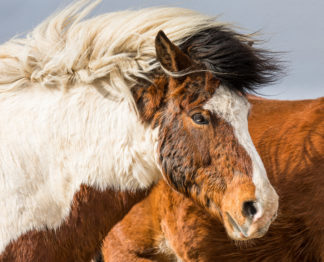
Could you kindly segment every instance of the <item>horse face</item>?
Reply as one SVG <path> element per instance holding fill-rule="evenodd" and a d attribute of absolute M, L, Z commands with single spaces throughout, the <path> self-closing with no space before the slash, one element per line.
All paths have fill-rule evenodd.
<path fill-rule="evenodd" d="M 197 72 L 177 77 L 169 77 L 164 105 L 155 118 L 155 125 L 159 127 L 159 142 L 158 153 L 163 175 L 171 187 L 193 199 L 205 208 L 213 215 L 221 218 L 230 237 L 241 240 L 259 237 L 263 236 L 276 215 L 278 204 L 278 197 L 275 191 L 268 181 L 265 169 L 249 135 L 247 119 L 249 110 L 249 104 L 244 96 L 223 85 L 209 72 L 203 72 L 203 66 L 193 61 L 168 39 L 163 33 L 159 33 L 156 39 L 157 56 L 161 64 L 167 71 L 175 73 L 188 69 Z"/>

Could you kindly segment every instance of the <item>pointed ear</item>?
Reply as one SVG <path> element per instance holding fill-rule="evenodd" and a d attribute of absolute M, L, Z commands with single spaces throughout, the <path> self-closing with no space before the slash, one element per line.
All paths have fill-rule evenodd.
<path fill-rule="evenodd" d="M 174 72 L 178 72 L 183 70 L 191 66 L 193 63 L 189 56 L 182 52 L 180 48 L 172 43 L 167 37 L 163 31 L 159 31 L 155 39 L 155 45 L 157 58 L 163 67 L 169 71 Z"/>

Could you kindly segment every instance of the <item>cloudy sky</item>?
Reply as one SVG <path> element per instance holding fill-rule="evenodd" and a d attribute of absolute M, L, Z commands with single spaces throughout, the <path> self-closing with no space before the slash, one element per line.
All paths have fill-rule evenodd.
<path fill-rule="evenodd" d="M 262 30 L 262 39 L 267 41 L 263 46 L 274 51 L 283 51 L 282 60 L 286 60 L 287 75 L 277 84 L 263 88 L 261 92 L 269 98 L 278 99 L 298 99 L 315 98 L 324 95 L 324 13 L 324 0 L 287 0 L 282 1 L 266 0 L 246 0 L 242 1 L 234 0 L 184 0 L 180 1 L 174 0 L 103 0 L 93 13 L 97 14 L 126 9 L 135 9 L 152 6 L 176 6 L 193 9 L 212 16 L 219 15 L 222 21 L 231 22 L 243 28 L 242 32 L 249 33 Z M 3 43 L 18 34 L 23 34 L 29 31 L 54 11 L 67 5 L 72 1 L 64 0 L 0 0 L 0 42 Z"/>

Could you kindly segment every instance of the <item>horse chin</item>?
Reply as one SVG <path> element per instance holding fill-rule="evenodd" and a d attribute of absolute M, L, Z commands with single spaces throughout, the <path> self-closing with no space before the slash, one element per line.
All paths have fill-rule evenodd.
<path fill-rule="evenodd" d="M 241 226 L 239 224 L 228 212 L 225 212 L 224 221 L 224 226 L 226 230 L 228 235 L 234 240 L 238 240 L 242 241 L 250 239 L 248 237 L 247 230 Z"/>
<path fill-rule="evenodd" d="M 226 231 L 230 238 L 237 241 L 246 241 L 254 239 L 263 237 L 268 231 L 269 228 L 272 222 L 275 220 L 276 216 L 273 217 L 269 222 L 269 223 L 261 227 L 258 227 L 258 225 L 254 224 L 252 220 L 248 219 L 247 218 L 243 225 L 240 225 L 237 221 L 234 216 L 231 215 L 227 212 L 226 211 L 224 217 L 223 215 L 224 221 L 224 226 Z"/>

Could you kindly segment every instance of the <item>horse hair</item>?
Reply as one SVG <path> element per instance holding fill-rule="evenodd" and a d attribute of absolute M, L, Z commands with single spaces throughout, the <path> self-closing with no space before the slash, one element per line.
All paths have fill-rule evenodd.
<path fill-rule="evenodd" d="M 256 48 L 250 45 L 251 38 L 233 31 L 223 25 L 205 29 L 198 32 L 187 39 L 180 47 L 182 50 L 195 60 L 204 64 L 208 70 L 212 71 L 216 77 L 220 79 L 224 84 L 243 93 L 250 91 L 255 92 L 257 88 L 261 85 L 267 84 L 276 81 L 281 74 L 281 68 L 280 63 L 276 58 L 275 53 L 264 49 Z"/>

